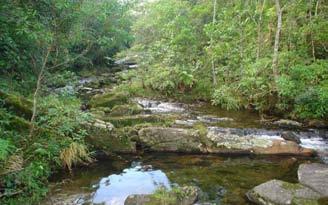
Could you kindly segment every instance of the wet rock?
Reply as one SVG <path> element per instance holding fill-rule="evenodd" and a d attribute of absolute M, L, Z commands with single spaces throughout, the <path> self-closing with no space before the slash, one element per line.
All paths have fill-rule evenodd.
<path fill-rule="evenodd" d="M 196 120 L 176 120 L 175 123 L 177 125 L 185 126 L 188 127 L 192 127 L 195 123 L 199 122 Z"/>
<path fill-rule="evenodd" d="M 236 132 L 236 130 L 225 129 L 223 128 L 210 127 L 208 130 L 207 137 L 212 143 L 212 145 L 207 147 L 208 152 L 213 153 L 244 153 L 267 154 L 278 154 L 301 155 L 310 156 L 314 154 L 313 150 L 305 148 L 303 148 L 296 143 L 291 141 L 287 141 L 283 140 L 280 136 L 276 135 L 262 135 L 258 133 L 249 134 L 242 132 Z"/>
<path fill-rule="evenodd" d="M 298 173 L 298 178 L 301 184 L 311 188 L 317 192 L 321 194 L 321 197 L 328 197 L 328 165 L 324 164 L 314 163 L 310 164 L 302 164 L 299 166 Z"/>
<path fill-rule="evenodd" d="M 317 204 L 317 201 L 321 196 L 316 192 L 307 187 L 300 184 L 294 184 L 278 180 L 272 180 L 255 187 L 246 194 L 246 195 L 250 201 L 260 205 L 287 205 L 296 204 L 300 205 Z"/>
<path fill-rule="evenodd" d="M 283 133 L 282 131 L 281 137 L 286 140 L 296 142 L 297 144 L 301 144 L 301 140 L 300 139 L 296 134 L 295 132 L 289 131 L 284 131 Z"/>
<path fill-rule="evenodd" d="M 328 126 L 324 121 L 318 120 L 311 120 L 308 122 L 308 126 L 310 127 L 319 128 L 327 128 Z"/>
<path fill-rule="evenodd" d="M 127 196 L 129 197 L 125 200 L 124 205 L 144 205 L 150 203 L 151 203 L 151 199 L 150 195 L 141 194 L 139 195 L 133 195 Z"/>
<path fill-rule="evenodd" d="M 278 126 L 282 128 L 301 128 L 302 126 L 302 124 L 296 121 L 284 119 L 283 119 L 273 122 L 273 124 Z"/>
<path fill-rule="evenodd" d="M 201 143 L 199 134 L 197 130 L 189 129 L 174 128 L 156 127 L 147 127 L 149 128 L 144 128 L 139 131 L 139 137 L 140 143 L 144 145 L 149 150 L 154 151 L 177 152 L 186 152 L 184 153 L 201 152 Z"/>
<path fill-rule="evenodd" d="M 72 195 L 67 196 L 55 195 L 50 197 L 49 200 L 45 201 L 44 204 L 47 205 L 84 205 L 89 204 L 88 200 L 89 196 L 88 194 L 74 194 Z"/>
<path fill-rule="evenodd" d="M 225 118 L 227 117 L 220 118 L 213 116 L 198 116 L 197 119 L 198 120 L 201 122 L 206 123 L 216 123 L 224 121 L 233 121 L 233 119 L 231 118 Z"/>
<path fill-rule="evenodd" d="M 159 189 L 156 193 L 147 195 L 130 195 L 125 201 L 124 205 L 159 205 L 163 204 L 170 205 L 192 205 L 196 202 L 197 202 L 200 191 L 198 187 L 192 186 L 184 186 L 186 187 L 176 188 L 170 191 L 163 189 Z"/>

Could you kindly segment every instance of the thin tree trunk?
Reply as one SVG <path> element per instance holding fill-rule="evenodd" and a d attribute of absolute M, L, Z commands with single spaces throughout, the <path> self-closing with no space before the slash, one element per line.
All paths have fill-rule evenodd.
<path fill-rule="evenodd" d="M 315 60 L 315 51 L 314 42 L 312 28 L 310 28 L 310 36 L 311 40 L 312 54 L 313 60 Z M 310 0 L 309 16 L 310 25 L 312 26 L 312 0 Z"/>
<path fill-rule="evenodd" d="M 263 3 L 262 3 L 259 15 L 259 19 L 257 31 L 258 35 L 257 38 L 258 36 L 257 43 L 258 43 L 257 50 L 256 59 L 259 60 L 261 51 L 262 43 L 263 39 L 262 32 L 261 28 L 263 19 L 263 13 L 265 5 L 266 0 L 263 0 Z"/>
<path fill-rule="evenodd" d="M 211 40 L 212 54 L 212 58 L 211 62 L 212 66 L 212 77 L 214 87 L 216 84 L 217 86 L 216 73 L 215 69 L 214 54 L 213 50 L 214 42 L 213 35 L 212 33 Z M 217 4 L 217 0 L 214 0 L 213 16 L 213 25 L 215 25 L 216 21 L 216 14 Z"/>
<path fill-rule="evenodd" d="M 278 61 L 279 51 L 280 35 L 282 27 L 282 8 L 281 8 L 279 0 L 275 0 L 277 17 L 277 28 L 275 36 L 274 49 L 272 64 L 272 68 L 275 81 L 276 80 L 277 80 L 279 74 L 278 69 Z"/>
<path fill-rule="evenodd" d="M 320 0 L 317 0 L 316 5 L 315 12 L 315 16 L 319 15 L 318 14 L 318 10 L 320 2 Z"/>
<path fill-rule="evenodd" d="M 48 59 L 51 49 L 51 47 L 49 47 L 46 52 L 46 54 L 43 61 L 40 71 L 38 75 L 37 83 L 35 91 L 33 97 L 33 101 L 32 116 L 30 121 L 31 123 L 31 125 L 29 137 L 31 138 L 33 135 L 34 130 L 35 126 L 34 124 L 37 112 L 38 97 L 41 86 L 42 80 Z"/>

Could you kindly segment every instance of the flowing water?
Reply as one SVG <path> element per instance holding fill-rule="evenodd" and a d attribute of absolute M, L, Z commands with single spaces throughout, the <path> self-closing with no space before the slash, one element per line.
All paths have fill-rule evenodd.
<path fill-rule="evenodd" d="M 129 155 L 113 158 L 102 158 L 90 166 L 76 169 L 73 176 L 66 173 L 59 173 L 53 176 L 52 188 L 46 204 L 90 204 L 123 205 L 126 198 L 132 194 L 150 194 L 160 187 L 165 187 L 169 189 L 175 186 L 196 185 L 202 190 L 202 200 L 216 204 L 250 204 L 244 194 L 253 187 L 272 179 L 279 179 L 290 182 L 297 182 L 297 169 L 300 163 L 307 161 L 319 161 L 328 162 L 328 153 L 327 130 L 305 129 L 307 130 L 295 130 L 301 141 L 301 146 L 315 149 L 321 158 L 298 158 L 287 156 L 232 156 L 198 155 L 184 155 L 161 153 L 146 153 L 133 156 Z M 135 99 L 139 104 L 152 113 L 161 114 L 178 114 L 182 117 L 176 121 L 176 125 L 189 127 L 198 122 L 202 122 L 208 126 L 209 131 L 234 133 L 240 135 L 250 135 L 260 138 L 273 138 L 281 139 L 281 133 L 285 130 L 275 127 L 268 127 L 260 123 L 259 117 L 255 114 L 247 111 L 237 112 L 229 112 L 206 105 L 186 105 L 179 103 L 162 102 L 143 99 Z"/>

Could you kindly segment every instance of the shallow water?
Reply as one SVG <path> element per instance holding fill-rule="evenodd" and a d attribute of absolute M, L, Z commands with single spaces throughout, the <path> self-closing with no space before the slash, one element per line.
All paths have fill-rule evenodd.
<path fill-rule="evenodd" d="M 153 193 L 158 187 L 163 186 L 168 188 L 179 185 L 195 185 L 201 188 L 204 193 L 202 197 L 204 201 L 210 201 L 216 204 L 249 204 L 245 196 L 246 191 L 256 186 L 271 179 L 279 179 L 291 182 L 297 182 L 296 170 L 299 164 L 310 159 L 287 157 L 261 157 L 239 156 L 229 157 L 206 155 L 151 154 L 144 156 L 123 156 L 123 159 L 112 159 L 108 158 L 100 160 L 91 166 L 78 169 L 74 171 L 74 176 L 70 176 L 66 173 L 60 173 L 54 176 L 57 182 L 63 180 L 67 182 L 65 183 L 54 185 L 50 194 L 52 201 L 64 201 L 69 198 L 73 198 L 77 204 L 83 204 L 83 202 L 102 203 L 109 205 L 122 205 L 127 196 L 131 194 L 146 194 Z"/>
<path fill-rule="evenodd" d="M 204 155 L 149 154 L 135 156 L 127 155 L 116 158 L 104 158 L 88 167 L 82 167 L 73 171 L 73 177 L 66 173 L 59 173 L 53 176 L 52 189 L 45 204 L 58 205 L 81 204 L 85 203 L 90 204 L 123 205 L 126 198 L 133 194 L 151 194 L 158 188 L 163 186 L 169 189 L 175 186 L 194 185 L 198 186 L 203 192 L 201 200 L 215 204 L 230 205 L 246 205 L 250 204 L 245 197 L 245 193 L 252 188 L 271 179 L 278 179 L 290 182 L 297 182 L 297 169 L 300 163 L 308 161 L 319 161 L 315 158 L 298 158 L 286 156 L 226 156 Z M 281 139 L 281 133 L 285 130 L 266 126 L 260 123 L 259 115 L 246 111 L 233 112 L 221 110 L 209 105 L 187 105 L 179 103 L 172 103 L 140 99 L 136 101 L 145 108 L 144 109 L 156 114 L 168 114 L 173 113 L 181 115 L 175 125 L 192 127 L 196 123 L 202 122 L 206 125 L 209 131 L 230 133 L 242 136 L 251 136 L 257 138 Z M 301 146 L 316 150 L 323 161 L 328 163 L 328 130 L 322 130 L 308 129 L 306 130 L 294 130 L 301 140 Z"/>

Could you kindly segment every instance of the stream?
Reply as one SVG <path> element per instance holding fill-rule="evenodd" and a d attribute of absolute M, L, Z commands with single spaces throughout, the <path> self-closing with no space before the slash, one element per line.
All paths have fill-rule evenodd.
<path fill-rule="evenodd" d="M 151 153 L 143 152 L 132 155 L 124 155 L 98 158 L 96 162 L 88 166 L 75 168 L 72 175 L 63 171 L 52 176 L 51 191 L 45 203 L 46 205 L 73 204 L 79 205 L 86 204 L 123 205 L 128 196 L 134 194 L 150 194 L 155 192 L 158 188 L 163 187 L 170 189 L 176 186 L 194 185 L 200 188 L 202 192 L 200 201 L 211 202 L 208 204 L 236 204 L 241 205 L 252 204 L 245 198 L 245 193 L 253 187 L 272 179 L 278 179 L 290 182 L 297 182 L 297 169 L 300 164 L 306 162 L 328 162 L 328 131 L 323 129 L 293 129 L 299 138 L 301 147 L 314 149 L 319 157 L 308 157 L 278 156 L 266 155 L 262 156 L 244 155 L 215 155 L 211 154 L 205 155 L 162 153 Z M 166 102 L 135 97 L 134 101 L 140 105 L 150 114 L 164 115 L 177 114 L 181 117 L 172 126 L 181 127 L 190 127 L 199 122 L 205 124 L 210 131 L 217 132 L 230 133 L 258 138 L 282 139 L 281 134 L 288 129 L 261 123 L 257 114 L 247 111 L 226 111 L 204 103 L 192 104 L 185 104 L 173 102 Z"/>

